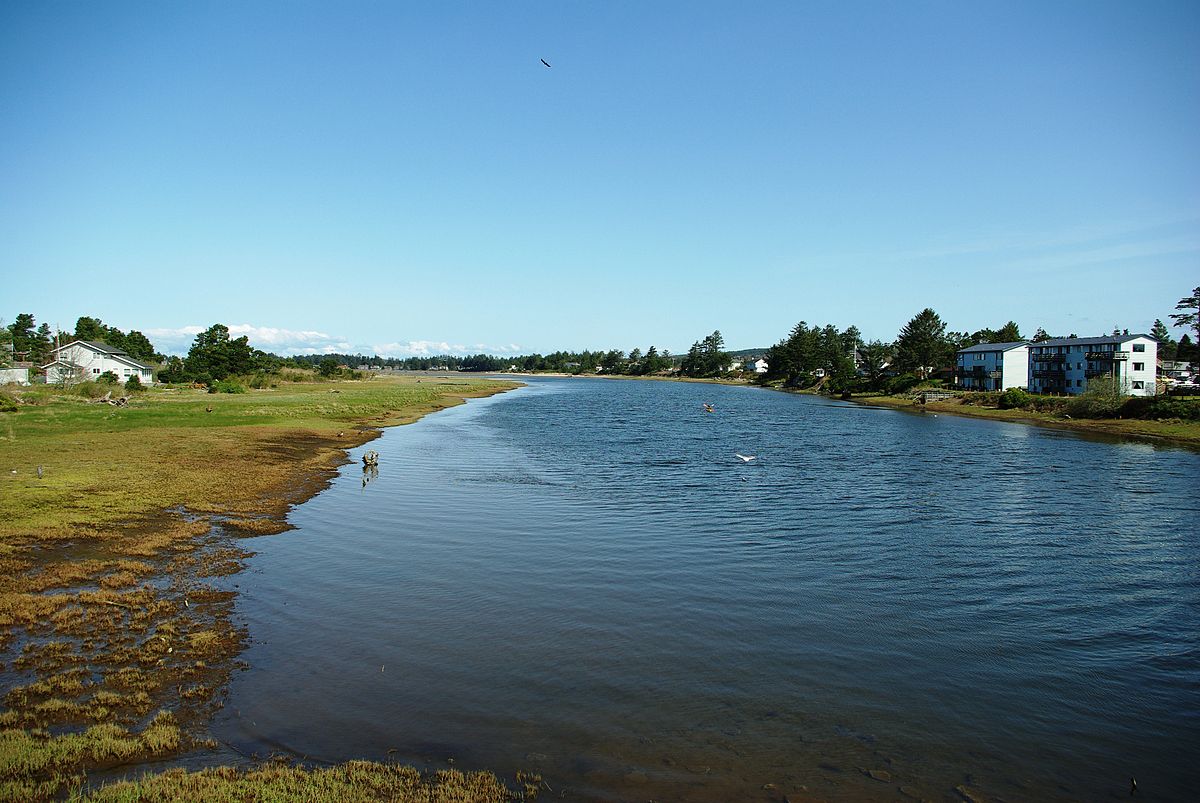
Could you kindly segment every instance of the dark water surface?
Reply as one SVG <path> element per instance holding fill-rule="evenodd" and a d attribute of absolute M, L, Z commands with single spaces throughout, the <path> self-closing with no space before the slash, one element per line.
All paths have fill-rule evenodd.
<path fill-rule="evenodd" d="M 1129 799 L 1130 776 L 1138 778 L 1138 799 L 1196 799 L 1200 783 L 1200 454 L 1142 444 L 1098 442 L 1064 432 L 948 416 L 919 416 L 743 387 L 597 380 L 540 380 L 521 390 L 462 406 L 388 432 L 369 446 L 382 454 L 379 477 L 364 487 L 359 465 L 347 466 L 331 488 L 293 511 L 294 532 L 256 540 L 238 606 L 253 640 L 214 732 L 244 751 L 284 751 L 324 762 L 366 757 L 428 766 L 540 771 L 559 799 L 647 800 L 836 799 L 960 799 L 955 787 L 989 798 L 1067 800 Z"/>

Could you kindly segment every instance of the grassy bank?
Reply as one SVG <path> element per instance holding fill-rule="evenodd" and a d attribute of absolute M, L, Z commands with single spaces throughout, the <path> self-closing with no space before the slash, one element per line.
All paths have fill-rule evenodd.
<path fill-rule="evenodd" d="M 80 784 L 85 774 L 213 747 L 201 733 L 218 702 L 245 638 L 232 618 L 234 592 L 223 578 L 238 572 L 249 553 L 240 535 L 281 532 L 288 507 L 322 489 L 345 458 L 345 449 L 377 437 L 378 427 L 412 421 L 426 413 L 515 386 L 481 379 L 448 376 L 291 385 L 240 394 L 211 394 L 195 389 L 158 389 L 134 394 L 127 406 L 116 407 L 43 387 L 15 393 L 15 411 L 0 413 L 0 726 L 0 800 L 36 800 L 64 794 Z M 158 782 L 148 782 L 149 799 L 172 799 Z"/>
<path fill-rule="evenodd" d="M 918 412 L 923 408 L 930 413 L 942 413 L 1036 425 L 1121 438 L 1128 438 L 1176 444 L 1200 449 L 1200 423 L 1194 421 L 1129 419 L 1087 419 L 1069 418 L 1059 413 L 1014 409 L 1004 409 L 967 404 L 957 398 L 920 405 L 912 397 L 881 395 L 874 396 L 854 395 L 852 402 Z"/>

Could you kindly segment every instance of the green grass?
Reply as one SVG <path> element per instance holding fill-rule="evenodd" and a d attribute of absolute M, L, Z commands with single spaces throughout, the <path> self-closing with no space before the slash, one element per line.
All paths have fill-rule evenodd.
<path fill-rule="evenodd" d="M 22 536 L 46 537 L 119 524 L 171 507 L 236 514 L 278 513 L 293 499 L 276 493 L 301 475 L 329 467 L 341 450 L 370 438 L 356 427 L 404 423 L 468 397 L 513 386 L 484 380 L 427 379 L 407 379 L 292 385 L 240 394 L 210 394 L 198 389 L 164 389 L 135 394 L 126 408 L 94 403 L 77 396 L 57 396 L 45 388 L 21 394 L 17 412 L 0 414 L 0 546 Z M 277 504 L 261 503 L 272 497 Z"/>

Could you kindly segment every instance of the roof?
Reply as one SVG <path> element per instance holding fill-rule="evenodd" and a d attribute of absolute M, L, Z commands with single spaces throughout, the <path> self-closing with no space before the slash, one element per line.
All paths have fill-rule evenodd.
<path fill-rule="evenodd" d="M 71 346 L 79 345 L 101 354 L 108 358 L 140 368 L 153 371 L 154 366 L 137 360 L 129 356 L 126 351 L 100 342 L 80 340 L 76 340 L 52 350 L 52 353 L 60 352 Z"/>
<path fill-rule="evenodd" d="M 105 343 L 82 340 L 76 340 L 52 350 L 58 351 L 74 345 L 81 345 L 99 353 L 111 355 L 126 355 L 125 351 Z"/>
<path fill-rule="evenodd" d="M 1019 342 L 989 343 L 980 344 L 959 350 L 958 353 L 988 352 L 995 351 L 1006 351 L 1021 347 L 1030 345 L 1030 341 L 1017 341 Z"/>
<path fill-rule="evenodd" d="M 1141 338 L 1157 341 L 1151 335 L 1143 334 L 1127 334 L 1080 338 L 1058 338 L 1031 343 L 1032 347 L 1049 346 L 1082 345 L 1097 345 L 1111 343 L 1122 343 Z"/>

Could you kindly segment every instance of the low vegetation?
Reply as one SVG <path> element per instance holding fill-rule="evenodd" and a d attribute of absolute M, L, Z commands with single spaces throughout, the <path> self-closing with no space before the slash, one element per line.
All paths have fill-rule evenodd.
<path fill-rule="evenodd" d="M 344 458 L 344 449 L 375 437 L 378 426 L 409 421 L 470 396 L 490 394 L 512 385 L 447 376 L 438 378 L 292 384 L 277 382 L 278 388 L 216 395 L 189 386 L 132 391 L 123 407 L 98 402 L 114 385 L 88 382 L 67 389 L 43 386 L 4 392 L 0 425 L 0 665 L 0 800 L 42 800 L 78 790 L 87 773 L 207 747 L 201 728 L 218 704 L 245 637 L 232 620 L 234 593 L 221 579 L 240 570 L 248 553 L 240 536 L 282 531 L 287 507 L 321 488 Z M 202 799 L 171 785 L 193 777 L 176 774 L 162 780 L 145 779 L 121 791 L 95 792 L 103 799 Z M 487 800 L 484 781 L 434 779 L 413 786 L 425 799 Z M 246 779 L 221 778 L 186 780 L 197 789 L 220 789 L 207 799 L 229 799 Z M 316 793 L 354 775 L 334 774 L 297 786 L 314 792 L 305 799 L 349 799 Z"/>

